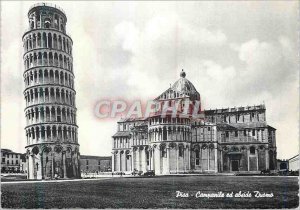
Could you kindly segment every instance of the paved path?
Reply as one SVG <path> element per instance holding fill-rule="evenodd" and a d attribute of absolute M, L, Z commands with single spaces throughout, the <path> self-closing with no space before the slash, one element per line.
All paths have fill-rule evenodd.
<path fill-rule="evenodd" d="M 103 180 L 110 179 L 113 177 L 105 177 L 105 178 L 89 179 L 73 179 L 57 180 L 43 180 L 27 181 L 17 181 L 5 182 L 1 182 L 1 184 L 14 184 L 31 183 L 37 183 L 54 182 L 73 182 L 84 181 L 88 181 Z"/>

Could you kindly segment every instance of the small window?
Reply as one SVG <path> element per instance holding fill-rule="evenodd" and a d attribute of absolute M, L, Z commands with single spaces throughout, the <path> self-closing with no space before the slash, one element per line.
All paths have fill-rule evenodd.
<path fill-rule="evenodd" d="M 163 157 L 167 157 L 167 153 L 166 148 L 165 146 L 163 149 L 162 147 L 161 156 Z"/>
<path fill-rule="evenodd" d="M 98 161 L 98 165 L 101 165 L 101 161 L 99 159 Z"/>
<path fill-rule="evenodd" d="M 252 136 L 255 136 L 255 130 L 253 128 L 252 132 Z"/>
<path fill-rule="evenodd" d="M 184 147 L 179 147 L 179 157 L 183 157 L 183 152 L 184 154 L 183 148 Z"/>
<path fill-rule="evenodd" d="M 195 153 L 196 153 L 196 159 L 195 163 L 197 166 L 200 165 L 200 158 L 199 160 L 200 153 L 197 149 Z"/>
<path fill-rule="evenodd" d="M 247 133 L 245 129 L 244 132 L 244 136 L 247 136 Z"/>
<path fill-rule="evenodd" d="M 89 161 L 87 159 L 86 161 L 86 165 L 89 165 Z"/>
<path fill-rule="evenodd" d="M 226 136 L 228 139 L 229 135 L 229 132 L 227 130 L 226 132 Z"/>
<path fill-rule="evenodd" d="M 16 165 L 18 165 L 18 160 L 16 160 Z"/>
<path fill-rule="evenodd" d="M 51 22 L 49 18 L 46 18 L 44 23 L 45 27 L 46 28 L 50 28 L 50 26 Z"/>
<path fill-rule="evenodd" d="M 150 159 L 149 161 L 150 156 L 149 151 L 146 151 L 146 158 L 147 166 L 151 165 L 150 164 Z M 129 156 L 128 154 L 128 158 L 129 160 Z"/>
<path fill-rule="evenodd" d="M 86 166 L 86 170 L 89 170 L 89 166 Z"/>
<path fill-rule="evenodd" d="M 255 154 L 255 147 L 250 147 L 250 154 Z"/>
<path fill-rule="evenodd" d="M 235 137 L 238 137 L 238 131 L 235 131 Z"/>
<path fill-rule="evenodd" d="M 209 126 L 208 129 L 209 132 L 211 130 Z"/>

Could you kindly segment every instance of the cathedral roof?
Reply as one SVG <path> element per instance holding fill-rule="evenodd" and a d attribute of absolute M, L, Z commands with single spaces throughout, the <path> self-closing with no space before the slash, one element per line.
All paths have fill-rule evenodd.
<path fill-rule="evenodd" d="M 193 84 L 187 79 L 184 77 L 186 77 L 186 73 L 182 70 L 182 71 L 180 74 L 180 78 L 174 83 L 172 87 L 171 87 L 165 91 L 159 96 L 154 100 L 160 100 L 176 98 L 183 98 L 188 97 L 193 100 L 198 100 L 200 99 L 200 95 Z"/>
<path fill-rule="evenodd" d="M 182 70 L 182 72 L 180 74 L 180 79 L 179 79 L 173 84 L 172 89 L 175 91 L 181 92 L 181 93 L 189 95 L 193 94 L 198 93 L 196 89 L 192 83 L 187 79 L 184 77 L 186 77 L 186 73 Z"/>
<path fill-rule="evenodd" d="M 129 131 L 119 131 L 112 136 L 113 137 L 130 137 L 131 136 Z"/>

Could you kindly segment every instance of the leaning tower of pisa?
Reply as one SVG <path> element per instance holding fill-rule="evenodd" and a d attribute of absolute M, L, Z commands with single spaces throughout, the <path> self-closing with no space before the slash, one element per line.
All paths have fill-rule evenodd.
<path fill-rule="evenodd" d="M 64 11 L 58 7 L 54 5 L 42 3 L 33 5 L 28 12 L 29 27 L 22 37 L 24 50 L 24 55 L 23 55 L 25 70 L 23 75 L 25 84 L 24 96 L 26 101 L 25 116 L 26 114 L 26 127 L 25 127 L 27 143 L 26 149 L 27 155 L 27 173 L 28 179 L 40 179 L 63 178 L 80 177 L 78 133 L 78 127 L 76 124 L 76 113 L 73 64 L 72 49 L 72 39 L 66 32 L 67 17 Z"/>

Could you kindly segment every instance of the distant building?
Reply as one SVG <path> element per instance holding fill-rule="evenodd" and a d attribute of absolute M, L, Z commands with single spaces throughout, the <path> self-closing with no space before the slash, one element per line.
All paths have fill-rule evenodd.
<path fill-rule="evenodd" d="M 288 160 L 289 168 L 290 171 L 299 171 L 299 154 L 293 157 Z"/>
<path fill-rule="evenodd" d="M 198 118 L 192 117 L 192 107 L 185 105 L 184 100 L 189 100 L 191 105 L 201 104 L 200 95 L 192 83 L 186 79 L 186 73 L 182 71 L 179 79 L 170 88 L 166 90 L 154 100 L 157 106 L 156 112 L 153 115 L 146 118 L 137 118 L 121 119 L 118 124 L 117 132 L 112 136 L 113 145 L 112 154 L 112 167 L 113 171 L 122 171 L 131 172 L 135 170 L 141 171 L 154 170 L 156 174 L 164 174 L 194 172 L 201 172 L 210 173 L 244 171 L 251 172 L 256 172 L 268 169 L 272 170 L 276 169 L 276 129 L 268 125 L 266 118 L 266 108 L 264 104 L 242 107 L 238 107 L 204 110 L 203 115 Z M 169 112 L 174 104 L 179 104 L 179 109 L 175 116 Z M 185 109 L 189 113 L 182 115 Z"/>
<path fill-rule="evenodd" d="M 289 163 L 288 159 L 277 159 L 277 169 L 280 170 L 289 170 Z"/>
<path fill-rule="evenodd" d="M 80 158 L 80 166 L 81 172 L 93 173 L 96 172 L 107 172 L 111 171 L 111 163 L 112 157 L 110 156 L 95 156 L 85 155 L 81 155 Z"/>
<path fill-rule="evenodd" d="M 25 154 L 13 152 L 12 150 L 6 149 L 1 149 L 1 173 L 8 173 L 24 172 L 27 170 L 26 165 L 26 156 Z"/>

